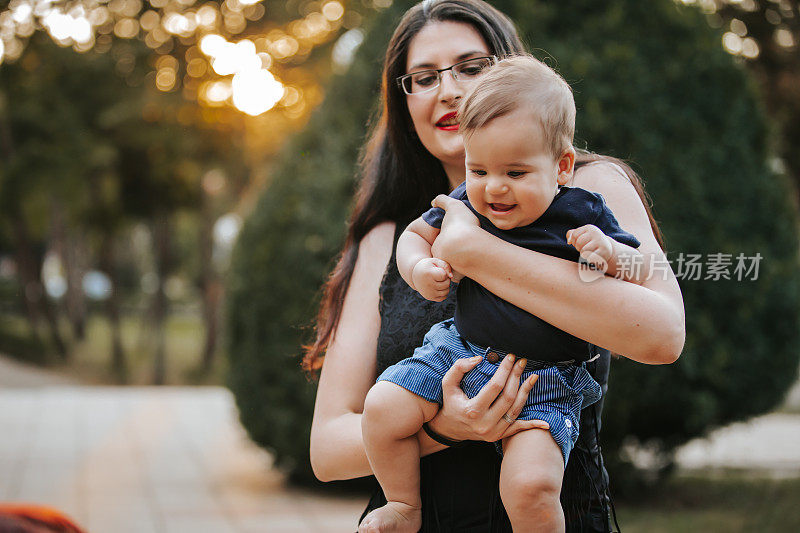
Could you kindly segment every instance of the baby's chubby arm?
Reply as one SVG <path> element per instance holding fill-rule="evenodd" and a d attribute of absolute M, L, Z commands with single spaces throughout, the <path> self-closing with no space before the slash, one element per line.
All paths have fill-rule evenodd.
<path fill-rule="evenodd" d="M 440 230 L 431 226 L 420 217 L 413 221 L 402 233 L 397 243 L 396 260 L 398 269 L 403 279 L 415 290 L 425 298 L 432 301 L 443 301 L 449 293 L 450 282 L 453 277 L 452 269 L 448 263 L 440 259 L 432 257 L 431 248 Z"/>
<path fill-rule="evenodd" d="M 582 258 L 602 271 L 607 275 L 640 285 L 650 277 L 650 261 L 646 261 L 642 253 L 637 249 L 622 243 L 606 235 L 601 229 L 594 225 L 589 224 L 566 232 L 567 243 L 574 246 Z"/>

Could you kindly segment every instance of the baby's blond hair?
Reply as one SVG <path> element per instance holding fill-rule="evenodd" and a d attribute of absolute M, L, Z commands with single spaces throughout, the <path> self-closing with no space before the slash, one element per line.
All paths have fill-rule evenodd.
<path fill-rule="evenodd" d="M 531 55 L 518 55 L 501 60 L 480 77 L 466 95 L 459 109 L 459 129 L 466 138 L 492 120 L 518 110 L 522 109 L 531 111 L 539 120 L 543 130 L 546 146 L 557 158 L 566 149 L 572 145 L 575 126 L 575 105 L 571 89 L 564 79 L 552 69 Z"/>

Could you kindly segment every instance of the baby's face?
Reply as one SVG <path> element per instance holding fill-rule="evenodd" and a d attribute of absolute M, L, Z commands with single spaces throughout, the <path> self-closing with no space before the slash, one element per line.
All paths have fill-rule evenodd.
<path fill-rule="evenodd" d="M 559 181 L 566 182 L 569 176 L 559 171 L 559 160 L 546 146 L 540 122 L 527 112 L 515 112 L 492 120 L 464 139 L 466 158 L 466 190 L 469 201 L 478 212 L 487 218 L 497 227 L 505 230 L 530 224 L 540 217 L 550 205 L 557 192 Z"/>

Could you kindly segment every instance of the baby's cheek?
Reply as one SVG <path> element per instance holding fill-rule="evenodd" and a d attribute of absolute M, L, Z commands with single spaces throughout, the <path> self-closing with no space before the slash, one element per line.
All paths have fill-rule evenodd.
<path fill-rule="evenodd" d="M 476 183 L 474 179 L 471 179 L 468 171 L 466 181 L 466 192 L 467 198 L 474 207 L 477 201 L 480 201 L 482 193 L 479 184 Z"/>
<path fill-rule="evenodd" d="M 476 184 L 470 185 L 470 181 L 468 177 L 467 182 L 467 189 L 466 187 L 467 198 L 474 209 L 480 214 L 487 217 L 488 209 L 483 199 L 483 191 L 480 185 Z"/>

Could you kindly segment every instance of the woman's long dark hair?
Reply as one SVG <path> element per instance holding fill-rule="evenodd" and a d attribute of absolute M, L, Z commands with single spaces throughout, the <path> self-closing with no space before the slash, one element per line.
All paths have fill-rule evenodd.
<path fill-rule="evenodd" d="M 321 304 L 316 320 L 316 340 L 307 349 L 301 366 L 313 376 L 322 366 L 326 350 L 338 325 L 345 297 L 355 267 L 360 242 L 369 231 L 382 222 L 389 221 L 404 226 L 427 209 L 435 195 L 449 193 L 449 181 L 442 165 L 423 145 L 416 134 L 407 107 L 406 96 L 394 81 L 406 72 L 407 53 L 412 40 L 428 23 L 443 21 L 466 23 L 475 28 L 483 38 L 491 54 L 499 58 L 524 53 L 524 48 L 514 24 L 502 12 L 480 0 L 426 0 L 408 10 L 398 25 L 387 47 L 382 74 L 382 109 L 361 155 L 359 164 L 361 179 L 343 250 L 335 267 L 324 286 Z M 631 179 L 650 215 L 649 204 L 640 180 L 627 165 L 617 160 L 611 160 L 621 166 Z M 610 159 L 596 154 L 579 151 L 575 165 Z M 650 218 L 656 237 L 661 236 L 651 214 Z"/>

